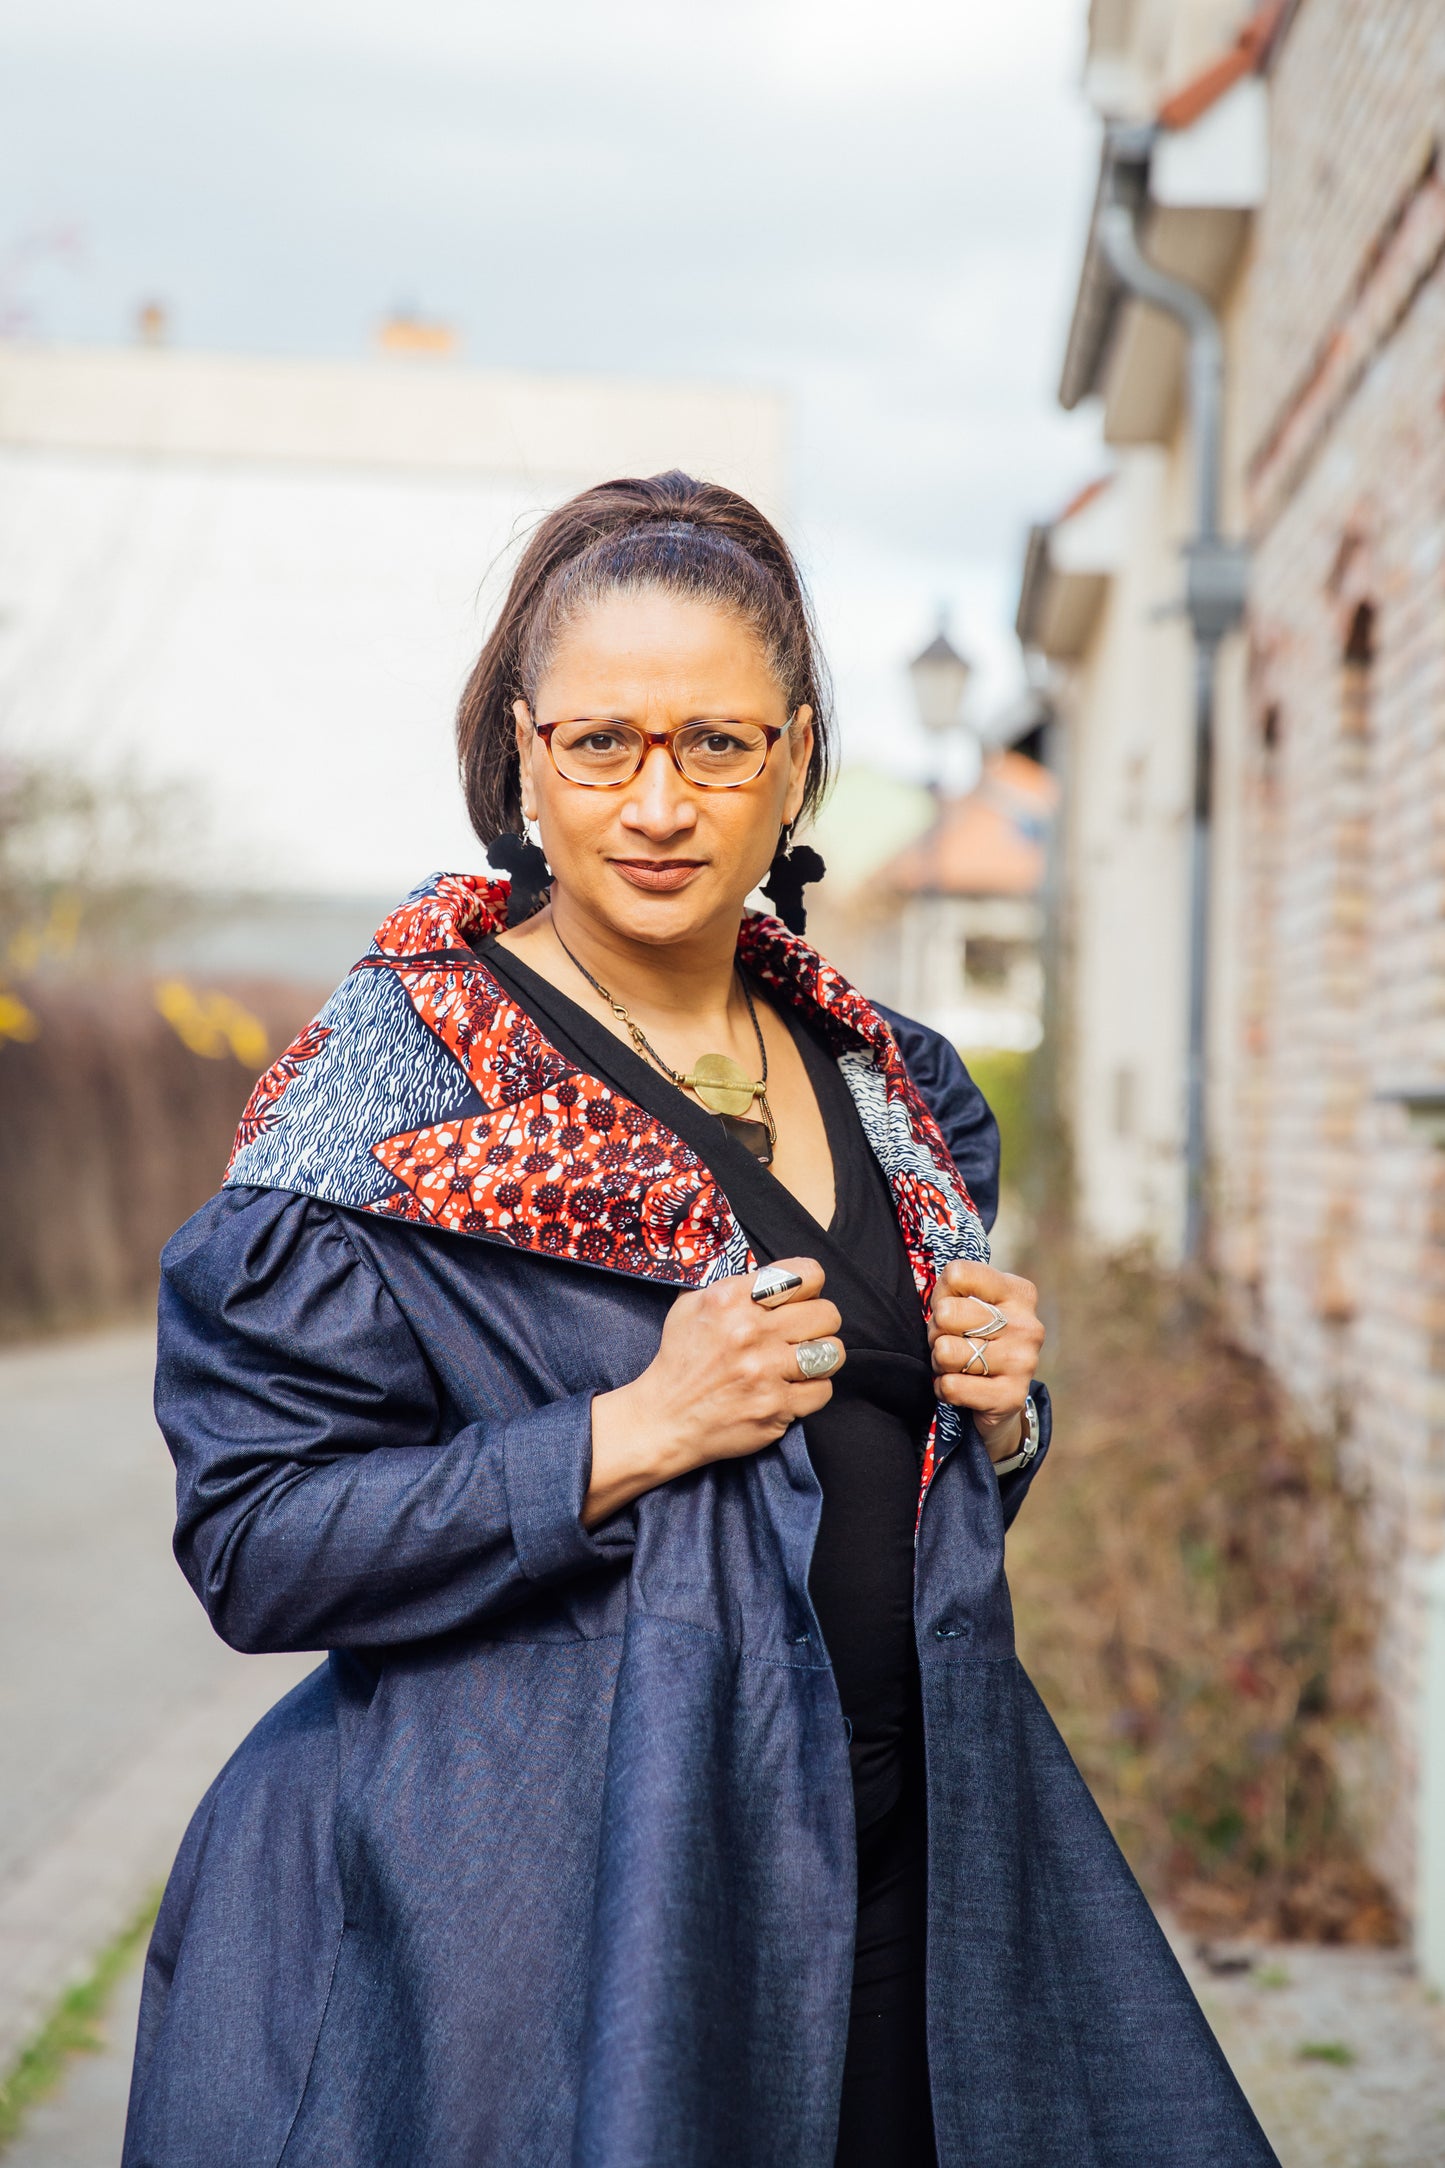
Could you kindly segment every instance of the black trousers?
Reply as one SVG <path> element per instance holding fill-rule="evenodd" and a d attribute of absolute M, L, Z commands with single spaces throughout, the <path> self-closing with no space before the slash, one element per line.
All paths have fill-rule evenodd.
<path fill-rule="evenodd" d="M 896 1806 L 859 1836 L 859 1901 L 854 1973 L 836 2168 L 937 2168 L 926 2045 L 926 1812 L 920 1771 Z"/>

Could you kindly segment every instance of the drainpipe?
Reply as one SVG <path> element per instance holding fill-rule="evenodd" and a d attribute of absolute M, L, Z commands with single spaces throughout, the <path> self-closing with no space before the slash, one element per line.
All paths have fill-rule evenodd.
<path fill-rule="evenodd" d="M 1109 132 L 1107 189 L 1096 219 L 1096 237 L 1105 260 L 1124 289 L 1179 321 L 1187 336 L 1189 401 L 1195 472 L 1195 535 L 1185 546 L 1186 577 L 1184 607 L 1194 637 L 1194 727 L 1191 837 L 1186 1152 L 1185 1261 L 1192 1266 L 1203 1261 L 1206 1199 L 1206 1028 L 1214 720 L 1218 647 L 1243 616 L 1247 563 L 1244 546 L 1226 540 L 1220 532 L 1224 359 L 1220 321 L 1199 290 L 1159 270 L 1144 254 L 1140 237 L 1153 128 L 1120 126 Z"/>

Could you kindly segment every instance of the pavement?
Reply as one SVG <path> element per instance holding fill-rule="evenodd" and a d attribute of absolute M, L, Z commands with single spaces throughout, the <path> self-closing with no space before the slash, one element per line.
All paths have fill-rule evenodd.
<path fill-rule="evenodd" d="M 217 1639 L 172 1558 L 173 1472 L 149 1406 L 154 1336 L 130 1330 L 0 1352 L 0 1833 L 0 2071 L 8 2068 L 67 1987 L 88 1974 L 96 1957 L 164 1879 L 190 1813 L 250 1725 L 318 1661 L 314 1656 L 239 1657 Z M 113 2100 L 86 2111 L 105 2128 L 99 2153 L 32 2156 L 54 2162 L 94 2158 L 112 2168 L 119 2149 Z M 82 2057 L 66 2090 L 78 2099 L 114 2080 L 103 2057 Z M 5 2162 L 28 2158 L 14 2146 Z"/>
<path fill-rule="evenodd" d="M 1440 2168 L 1445 2161 L 1445 2008 L 1425 1992 L 1406 1952 L 1293 1945 L 1258 1946 L 1220 1953 L 1238 1969 L 1220 1973 L 1201 1957 L 1197 1945 L 1175 1932 L 1171 1936 L 1207 2017 L 1285 2168 Z"/>
<path fill-rule="evenodd" d="M 170 1557 L 171 1466 L 150 1414 L 151 1336 L 132 1330 L 0 1354 L 0 1794 L 0 2070 L 163 1878 L 190 1813 L 216 1771 L 259 1715 L 313 1665 L 314 1657 L 238 1657 L 217 1640 Z M 1286 2168 L 1440 2168 L 1445 2161 L 1445 2011 L 1425 1995 L 1404 1954 L 1291 1947 L 1214 1952 L 1214 1965 L 1177 1932 L 1174 1942 L 1218 2036 Z M 35 2106 L 2 2168 L 114 2168 L 119 2156 L 139 1987 L 138 1964 L 122 1982 L 104 2022 L 102 2049 L 76 2057 L 56 2094 Z"/>
<path fill-rule="evenodd" d="M 138 1963 L 118 1988 L 101 2029 L 105 2043 L 99 2052 L 77 2055 L 60 2090 L 33 2108 L 19 2137 L 0 2152 L 5 2168 L 117 2168 L 123 2139 L 133 2045 L 140 2001 L 141 1967 Z"/>

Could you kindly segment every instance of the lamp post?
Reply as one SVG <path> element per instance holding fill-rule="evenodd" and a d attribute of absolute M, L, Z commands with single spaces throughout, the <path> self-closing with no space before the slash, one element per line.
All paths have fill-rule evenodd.
<path fill-rule="evenodd" d="M 938 630 L 932 641 L 909 663 L 908 670 L 920 723 L 937 749 L 933 763 L 932 788 L 941 805 L 942 769 L 948 741 L 962 724 L 964 700 L 973 669 L 967 659 L 954 648 L 947 635 L 947 619 L 941 616 Z"/>
<path fill-rule="evenodd" d="M 973 669 L 947 638 L 947 614 L 941 611 L 936 636 L 907 665 L 918 717 L 932 747 L 929 782 L 934 804 L 934 819 L 926 844 L 925 881 L 921 896 L 926 932 L 915 948 L 915 965 L 922 965 L 924 982 L 934 980 L 941 943 L 937 899 L 941 890 L 940 863 L 944 810 L 944 785 L 948 748 L 963 726 L 965 697 Z M 922 1005 L 925 1011 L 934 1004 L 929 1000 Z"/>

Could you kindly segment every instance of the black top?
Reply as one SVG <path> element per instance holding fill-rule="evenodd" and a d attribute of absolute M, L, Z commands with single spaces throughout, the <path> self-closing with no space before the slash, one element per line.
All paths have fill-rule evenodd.
<path fill-rule="evenodd" d="M 919 1734 L 917 1659 L 913 1631 L 914 1530 L 922 1451 L 934 1405 L 927 1333 L 887 1182 L 865 1137 L 849 1090 L 818 1029 L 788 1009 L 782 1012 L 807 1070 L 826 1129 L 834 1169 L 835 1211 L 827 1229 L 710 1114 L 580 1007 L 490 938 L 477 949 L 487 966 L 563 1055 L 654 1114 L 697 1152 L 717 1180 L 759 1261 L 800 1254 L 817 1257 L 825 1273 L 825 1294 L 838 1306 L 847 1358 L 827 1405 L 804 1423 L 804 1435 L 824 1497 L 808 1583 L 848 1722 L 858 1828 L 865 1829 L 897 1803 Z"/>

